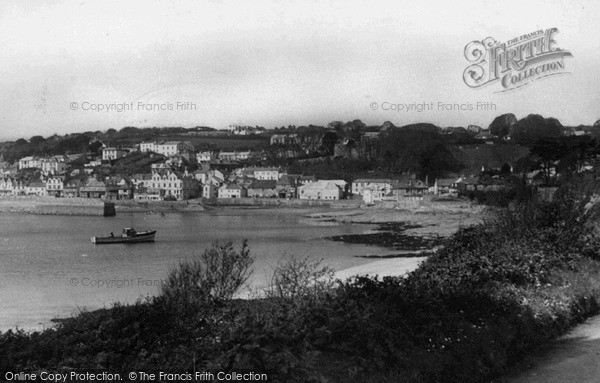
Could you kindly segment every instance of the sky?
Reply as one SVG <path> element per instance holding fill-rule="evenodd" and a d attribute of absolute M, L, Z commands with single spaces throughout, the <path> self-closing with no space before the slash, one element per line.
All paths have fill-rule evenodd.
<path fill-rule="evenodd" d="M 557 118 L 565 125 L 592 124 L 600 118 L 600 23 L 600 2 L 592 0 L 574 1 L 458 1 L 454 2 L 378 1 L 51 1 L 27 2 L 7 0 L 0 2 L 0 140 L 124 127 L 207 126 L 222 129 L 232 124 L 265 126 L 303 125 L 360 119 L 371 126 L 390 121 L 398 126 L 418 122 L 430 122 L 443 127 L 475 125 L 487 127 L 496 115 L 512 112 L 520 119 L 531 113 Z M 463 73 L 470 64 L 463 53 L 467 44 L 490 36 L 502 43 L 530 32 L 556 27 L 555 45 L 573 54 L 564 60 L 566 74 L 545 77 L 505 93 L 498 84 L 472 89 L 463 81 Z M 431 106 L 419 112 L 417 104 Z M 459 104 L 448 110 L 446 104 Z"/>

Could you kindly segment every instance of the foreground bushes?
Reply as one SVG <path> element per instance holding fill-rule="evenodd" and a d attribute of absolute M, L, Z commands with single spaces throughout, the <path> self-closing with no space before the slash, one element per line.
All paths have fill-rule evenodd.
<path fill-rule="evenodd" d="M 600 246 L 592 232 L 594 215 L 585 203 L 567 190 L 560 190 L 552 201 L 531 200 L 500 213 L 496 218 L 481 225 L 461 230 L 450 239 L 442 250 L 431 257 L 406 278 L 386 278 L 382 281 L 371 278 L 356 278 L 337 291 L 334 299 L 324 307 L 333 353 L 342 353 L 349 357 L 348 365 L 361 367 L 355 371 L 361 379 L 368 380 L 374 374 L 384 380 L 380 371 L 388 371 L 388 381 L 431 381 L 480 382 L 500 373 L 534 347 L 561 334 L 575 323 L 598 311 L 600 265 L 596 260 Z M 346 334 L 356 334 L 350 340 Z"/>
<path fill-rule="evenodd" d="M 443 249 L 430 257 L 420 268 L 406 277 L 377 278 L 359 277 L 332 287 L 331 270 L 311 260 L 294 260 L 280 264 L 274 274 L 272 287 L 263 299 L 238 301 L 230 299 L 250 273 L 251 258 L 245 243 L 239 252 L 229 244 L 216 244 L 195 261 L 183 263 L 169 273 L 168 282 L 160 296 L 134 305 L 86 313 L 62 323 L 57 329 L 31 334 L 10 332 L 0 335 L 0 369 L 63 369 L 72 368 L 157 369 L 213 369 L 229 371 L 247 369 L 268 373 L 273 381 L 444 382 L 481 382 L 499 374 L 533 348 L 565 331 L 575 323 L 598 312 L 600 269 L 598 240 L 591 229 L 594 216 L 588 205 L 567 190 L 560 190 L 552 201 L 530 200 L 501 212 L 496 218 L 478 226 L 463 229 L 450 238 Z"/>

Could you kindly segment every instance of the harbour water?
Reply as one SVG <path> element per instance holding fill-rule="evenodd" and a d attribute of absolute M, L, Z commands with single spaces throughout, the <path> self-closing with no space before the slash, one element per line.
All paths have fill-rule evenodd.
<path fill-rule="evenodd" d="M 358 234 L 372 230 L 375 226 L 329 223 L 316 225 L 298 212 L 267 210 L 224 209 L 207 212 L 155 214 L 120 214 L 115 217 L 62 216 L 45 216 L 18 214 L 0 214 L 0 332 L 10 328 L 36 329 L 51 326 L 51 319 L 70 316 L 80 311 L 112 306 L 114 302 L 130 303 L 158 292 L 168 270 L 182 260 L 198 255 L 214 241 L 232 241 L 238 249 L 243 239 L 247 239 L 251 252 L 256 258 L 251 283 L 254 287 L 265 285 L 275 266 L 282 258 L 323 258 L 325 263 L 338 271 L 370 261 L 356 256 L 375 253 L 384 254 L 390 250 L 370 246 L 329 241 L 328 237 L 341 234 Z M 133 224 L 137 230 L 154 229 L 158 231 L 155 243 L 135 244 L 93 245 L 89 239 L 94 235 L 108 235 L 111 231 L 118 235 L 123 227 L 128 227 Z"/>

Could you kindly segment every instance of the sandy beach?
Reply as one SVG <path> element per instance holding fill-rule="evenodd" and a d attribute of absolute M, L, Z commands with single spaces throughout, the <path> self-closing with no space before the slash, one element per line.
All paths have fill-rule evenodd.
<path fill-rule="evenodd" d="M 388 276 L 402 276 L 416 269 L 427 257 L 414 257 L 412 258 L 395 258 L 379 260 L 335 272 L 335 278 L 343 281 L 354 276 L 377 276 L 380 278 Z"/>
<path fill-rule="evenodd" d="M 305 216 L 317 223 L 338 222 L 362 224 L 363 223 L 405 223 L 416 226 L 406 229 L 405 233 L 416 237 L 445 238 L 451 235 L 461 228 L 481 223 L 490 213 L 484 206 L 474 205 L 467 201 L 454 201 L 433 204 L 413 210 L 406 210 L 367 208 L 336 211 L 326 211 L 310 213 Z M 362 276 L 366 275 L 383 277 L 388 276 L 401 276 L 415 270 L 427 257 L 396 257 L 398 258 L 380 259 L 346 269 L 337 271 L 335 277 L 342 280 L 358 275 Z"/>

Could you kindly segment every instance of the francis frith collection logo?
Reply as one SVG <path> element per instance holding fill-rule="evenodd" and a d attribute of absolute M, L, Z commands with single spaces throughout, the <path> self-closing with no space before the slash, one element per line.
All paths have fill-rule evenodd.
<path fill-rule="evenodd" d="M 528 84 L 535 80 L 545 77 L 566 73 L 564 58 L 573 55 L 568 51 L 557 47 L 553 36 L 558 32 L 558 28 L 543 29 L 517 37 L 502 43 L 491 37 L 486 38 L 481 41 L 473 41 L 466 45 L 464 52 L 465 57 L 471 64 L 464 70 L 463 77 L 465 84 L 472 88 L 479 88 L 486 85 L 496 83 L 500 86 L 500 91 L 513 90 Z"/>

